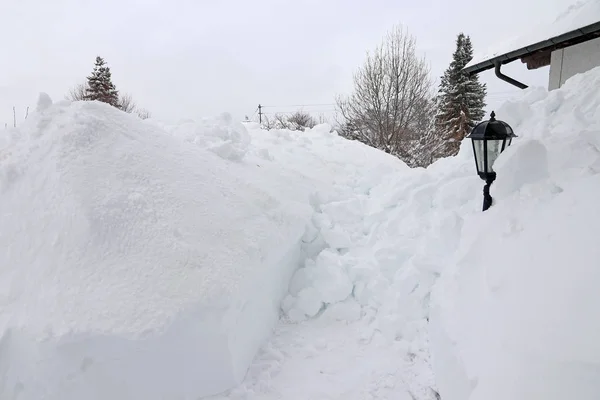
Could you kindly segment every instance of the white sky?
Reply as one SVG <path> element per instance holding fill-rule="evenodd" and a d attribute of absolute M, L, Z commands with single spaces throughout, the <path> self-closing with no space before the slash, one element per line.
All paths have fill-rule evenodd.
<path fill-rule="evenodd" d="M 62 99 L 71 86 L 84 81 L 92 69 L 96 55 L 104 57 L 111 69 L 117 89 L 132 94 L 138 104 L 150 110 L 155 117 L 172 120 L 210 116 L 226 111 L 239 119 L 254 112 L 258 104 L 281 106 L 301 104 L 332 104 L 336 95 L 351 92 L 352 74 L 362 64 L 366 51 L 373 48 L 395 24 L 404 24 L 416 38 L 418 48 L 428 59 L 436 82 L 451 60 L 457 34 L 462 31 L 471 36 L 476 53 L 518 34 L 532 24 L 553 20 L 574 0 L 319 0 L 276 1 L 272 0 L 169 0 L 0 0 L 0 51 L 0 123 L 12 124 L 12 107 L 16 105 L 18 122 L 23 118 L 27 105 L 34 109 L 39 91 L 47 92 L 55 101 Z M 491 70 L 480 75 L 488 85 L 488 109 L 494 108 L 519 90 L 497 79 Z M 529 72 L 523 63 L 515 62 L 503 68 L 505 73 L 530 85 L 546 87 L 549 67 Z M 333 106 L 303 107 L 312 112 L 333 110 Z M 296 107 L 280 107 L 264 111 L 293 111 Z"/>

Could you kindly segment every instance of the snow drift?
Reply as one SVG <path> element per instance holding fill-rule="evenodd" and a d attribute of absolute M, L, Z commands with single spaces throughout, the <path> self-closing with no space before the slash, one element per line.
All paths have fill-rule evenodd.
<path fill-rule="evenodd" d="M 202 394 L 222 391 L 243 377 L 248 363 L 277 317 L 278 302 L 299 259 L 299 241 L 304 232 L 301 206 L 295 209 L 261 190 L 260 183 L 245 179 L 235 167 L 217 160 L 217 156 L 177 141 L 163 132 L 103 104 L 77 103 L 70 106 L 59 105 L 40 112 L 20 130 L 17 145 L 4 149 L 0 183 L 1 219 L 0 243 L 5 251 L 0 254 L 3 307 L 3 329 L 1 369 L 9 369 L 3 374 L 2 399 L 22 391 L 19 398 L 95 398 L 115 398 L 115 386 L 103 385 L 107 381 L 127 383 L 127 389 L 118 391 L 121 398 L 163 398 L 193 391 Z M 180 379 L 181 383 L 176 392 L 167 382 Z M 65 374 L 77 374 L 65 389 Z M 24 351 L 40 353 L 29 360 L 23 356 Z"/>
<path fill-rule="evenodd" d="M 473 400 L 596 398 L 600 392 L 598 370 L 600 356 L 596 343 L 600 326 L 593 318 L 599 274 L 597 238 L 600 156 L 599 69 L 571 79 L 566 87 L 549 93 L 543 89 L 529 89 L 521 100 L 506 103 L 496 114 L 514 127 L 519 137 L 497 161 L 498 180 L 492 187 L 495 205 L 482 214 L 482 182 L 476 175 L 470 141 L 465 141 L 457 157 L 440 160 L 425 170 L 383 170 L 378 175 L 352 170 L 357 179 L 349 180 L 342 196 L 318 202 L 310 231 L 311 243 L 319 243 L 293 277 L 282 305 L 285 317 L 268 346 L 260 354 L 243 386 L 222 399 L 379 398 Z M 435 380 L 431 374 L 430 352 L 434 362 Z M 297 376 L 303 376 L 302 386 L 297 383 Z"/>
<path fill-rule="evenodd" d="M 491 187 L 497 203 L 490 210 L 466 219 L 459 248 L 447 264 L 433 292 L 431 325 L 432 347 L 437 382 L 443 400 L 597 399 L 600 394 L 600 323 L 596 317 L 596 306 L 600 301 L 597 288 L 600 281 L 600 248 L 598 244 L 600 219 L 600 104 L 600 68 L 573 77 L 561 89 L 550 92 L 538 89 L 528 90 L 523 99 L 506 103 L 496 114 L 511 125 L 520 138 L 497 160 L 498 181 Z"/>
<path fill-rule="evenodd" d="M 341 140 L 324 125 L 291 140 L 292 132 L 274 131 L 263 143 L 273 142 L 271 152 L 260 144 L 252 146 L 248 130 L 225 115 L 220 118 L 162 127 L 151 121 L 143 121 L 99 102 L 53 103 L 46 95 L 41 95 L 37 111 L 18 129 L 11 129 L 0 150 L 0 260 L 0 399 L 192 399 L 226 390 L 242 380 L 251 361 L 277 321 L 280 303 L 292 274 L 303 259 L 303 241 L 313 210 L 311 193 L 335 196 L 346 176 L 348 154 L 358 169 L 403 165 L 395 159 L 371 157 L 376 151 L 348 141 L 332 151 Z M 310 144 L 312 140 L 332 144 L 320 153 L 302 150 L 277 164 L 278 151 L 290 152 L 283 142 Z"/>

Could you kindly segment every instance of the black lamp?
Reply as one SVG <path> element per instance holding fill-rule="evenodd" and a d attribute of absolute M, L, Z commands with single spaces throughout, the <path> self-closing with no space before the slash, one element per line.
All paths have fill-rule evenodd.
<path fill-rule="evenodd" d="M 489 190 L 492 183 L 496 178 L 496 174 L 492 168 L 495 161 L 498 157 L 512 142 L 512 138 L 517 137 L 510 126 L 505 122 L 495 119 L 495 113 L 492 111 L 489 121 L 484 121 L 475 126 L 467 137 L 472 140 L 474 154 L 478 175 L 487 183 L 484 187 L 484 194 L 483 211 L 486 211 L 492 204 L 492 198 L 490 195 Z"/>

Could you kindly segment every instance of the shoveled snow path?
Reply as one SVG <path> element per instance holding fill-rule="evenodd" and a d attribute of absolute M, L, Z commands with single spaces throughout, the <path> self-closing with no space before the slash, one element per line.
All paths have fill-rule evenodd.
<path fill-rule="evenodd" d="M 428 386 L 432 379 L 429 370 L 427 355 L 422 353 L 416 354 L 407 349 L 405 342 L 399 341 L 390 344 L 380 333 L 369 330 L 368 323 L 364 320 L 349 324 L 318 319 L 297 324 L 281 322 L 269 344 L 262 350 L 249 371 L 245 383 L 225 396 L 218 396 L 213 399 L 319 399 L 344 399 L 348 400 L 381 399 L 413 400 L 418 399 L 435 399 L 435 393 Z"/>
<path fill-rule="evenodd" d="M 428 327 L 428 309 L 429 295 L 443 259 L 436 254 L 445 254 L 454 243 L 439 243 L 440 237 L 460 232 L 463 220 L 449 209 L 470 205 L 463 178 L 467 171 L 460 171 L 452 176 L 442 173 L 434 179 L 425 171 L 405 174 L 401 172 L 378 175 L 366 170 L 348 174 L 348 180 L 337 185 L 340 189 L 337 198 L 315 200 L 314 228 L 318 233 L 306 247 L 307 264 L 297 272 L 290 285 L 290 296 L 284 300 L 282 317 L 271 338 L 256 358 L 241 385 L 227 393 L 210 398 L 214 400 L 231 399 L 342 399 L 346 400 L 359 399 L 438 400 L 429 358 Z M 346 280 L 351 282 L 351 289 L 344 289 Z M 478 186 L 478 180 L 468 180 Z"/>

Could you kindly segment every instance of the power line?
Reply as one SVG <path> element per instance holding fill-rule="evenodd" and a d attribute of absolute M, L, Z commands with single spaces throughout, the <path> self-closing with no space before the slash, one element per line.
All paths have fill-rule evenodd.
<path fill-rule="evenodd" d="M 293 114 L 297 112 L 298 111 L 295 110 L 291 111 L 277 111 L 267 112 L 263 112 L 262 115 L 268 115 L 287 114 Z M 328 109 L 324 110 L 320 110 L 311 112 L 315 114 L 318 113 L 326 113 L 338 111 L 339 110 L 333 109 Z"/>
<path fill-rule="evenodd" d="M 320 104 L 306 104 L 286 105 L 273 105 L 261 106 L 264 108 L 274 108 L 278 107 L 280 108 L 301 107 L 316 107 L 331 106 L 335 106 L 338 104 L 332 103 L 322 103 Z"/>

